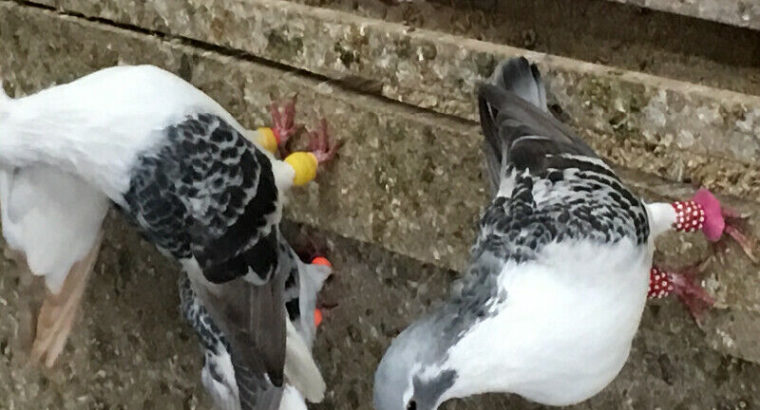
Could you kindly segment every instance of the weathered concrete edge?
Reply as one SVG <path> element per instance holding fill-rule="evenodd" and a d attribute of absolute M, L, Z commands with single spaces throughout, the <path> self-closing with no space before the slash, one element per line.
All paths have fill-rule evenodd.
<path fill-rule="evenodd" d="M 126 63 L 154 63 L 179 73 L 217 99 L 246 125 L 263 124 L 267 117 L 265 110 L 270 90 L 280 94 L 298 93 L 307 123 L 322 114 L 328 115 L 337 138 L 345 141 L 340 158 L 322 174 L 318 183 L 297 191 L 287 209 L 295 220 L 330 229 L 350 238 L 379 243 L 394 251 L 422 260 L 450 268 L 463 268 L 477 216 L 487 200 L 486 188 L 481 178 L 479 139 L 474 125 L 392 104 L 378 99 L 345 91 L 320 82 L 249 62 L 74 18 L 60 18 L 50 13 L 10 6 L 5 8 L 26 16 L 44 19 L 73 29 L 70 35 L 83 37 L 59 40 L 97 48 L 101 45 L 82 34 L 88 31 L 108 46 L 112 56 L 91 58 L 86 55 L 67 54 L 57 61 L 57 71 L 47 67 L 33 81 L 34 64 L 18 64 L 25 70 L 4 70 L 11 84 L 34 81 L 36 89 L 48 85 L 51 77 L 59 81 L 77 77 L 102 66 L 112 65 L 111 60 Z M 641 172 L 620 168 L 619 172 L 630 185 L 650 198 L 670 199 L 688 197 L 694 190 L 690 186 L 660 179 Z M 738 199 L 731 204 L 746 212 L 760 212 L 760 204 Z M 78 66 L 69 68 L 67 61 L 74 61 Z M 453 191 L 462 199 L 452 198 Z"/>
<path fill-rule="evenodd" d="M 60 9 L 244 51 L 259 57 L 334 78 L 359 77 L 376 82 L 383 96 L 437 111 L 473 120 L 477 118 L 473 91 L 479 81 L 489 74 L 498 60 L 505 57 L 524 55 L 537 62 L 546 75 L 548 84 L 559 103 L 570 115 L 576 126 L 670 150 L 701 154 L 755 164 L 760 153 L 760 97 L 747 95 L 516 48 L 484 42 L 362 17 L 334 10 L 311 7 L 281 0 L 197 2 L 193 0 L 171 0 L 141 5 L 114 0 L 95 3 L 79 0 L 37 0 L 39 4 L 54 5 Z"/>
<path fill-rule="evenodd" d="M 188 59 L 195 65 L 189 74 L 192 81 L 209 92 L 245 122 L 254 123 L 265 117 L 264 106 L 272 86 L 278 86 L 288 92 L 300 90 L 302 103 L 340 112 L 371 110 L 358 116 L 377 121 L 378 135 L 388 135 L 401 126 L 403 135 L 424 144 L 405 146 L 403 141 L 396 141 L 406 159 L 414 158 L 412 153 L 426 146 L 425 135 L 436 134 L 438 146 L 427 156 L 449 158 L 461 155 L 478 157 L 478 148 L 456 136 L 472 132 L 470 125 L 427 114 L 412 112 L 376 99 L 332 89 L 313 80 L 301 78 L 255 64 L 198 50 L 72 18 L 61 18 L 44 13 L 0 5 L 0 10 L 40 18 L 49 25 L 62 24 L 82 38 L 58 38 L 63 42 L 78 42 L 84 49 L 82 55 L 68 54 L 67 58 L 76 60 L 78 73 L 65 71 L 65 58 L 59 60 L 60 66 L 43 68 L 45 79 L 34 79 L 48 83 L 51 76 L 78 76 L 100 65 L 109 65 L 106 57 L 88 58 L 87 50 L 107 43 L 120 61 L 148 60 L 178 72 L 187 69 Z M 461 267 L 472 235 L 473 218 L 484 201 L 483 183 L 477 178 L 477 165 L 471 160 L 456 165 L 467 176 L 452 183 L 434 171 L 428 186 L 417 179 L 419 202 L 431 195 L 433 201 L 417 203 L 438 215 L 424 222 L 408 193 L 398 191 L 393 179 L 403 177 L 410 169 L 394 174 L 392 169 L 374 169 L 374 175 L 361 174 L 358 180 L 351 177 L 357 170 L 338 163 L 322 177 L 323 183 L 310 186 L 307 192 L 297 193 L 289 209 L 289 216 L 296 220 L 354 239 L 376 243 L 392 251 L 445 267 Z M 711 278 L 708 283 L 724 306 L 756 317 L 760 290 L 747 267 L 733 265 L 723 270 L 718 280 Z M 374 134 L 360 142 L 349 138 L 344 154 L 361 168 L 370 163 L 386 163 L 399 153 L 386 150 Z M 691 191 L 688 187 L 641 176 L 632 171 L 623 171 L 623 177 L 639 189 L 648 189 L 656 195 L 688 195 Z M 752 359 L 754 348 L 744 349 L 740 336 L 728 338 L 733 354 Z M 348 121 L 341 130 L 356 137 L 367 124 Z M 455 183 L 459 193 L 472 201 L 451 204 L 449 188 Z M 218 77 L 221 72 L 240 79 L 240 84 L 227 84 Z M 41 75 L 32 65 L 20 63 L 29 71 L 29 76 Z M 395 205 L 384 198 L 399 196 L 405 200 Z M 741 209 L 757 209 L 757 205 L 739 202 Z M 256 79 L 261 90 L 251 90 L 252 78 Z M 679 253 L 678 246 L 669 246 L 669 253 Z M 382 223 L 384 227 L 374 228 L 373 219 Z M 732 335 L 721 329 L 721 335 Z M 380 185 L 367 184 L 373 180 Z M 419 244 L 433 244 L 427 248 Z M 443 192 L 434 190 L 443 186 Z M 237 85 L 244 90 L 234 90 Z M 421 225 L 433 228 L 425 230 Z"/>
<path fill-rule="evenodd" d="M 734 26 L 760 30 L 760 3 L 743 0 L 708 0 L 686 1 L 658 0 L 610 0 L 620 3 L 692 17 L 721 23 Z"/>

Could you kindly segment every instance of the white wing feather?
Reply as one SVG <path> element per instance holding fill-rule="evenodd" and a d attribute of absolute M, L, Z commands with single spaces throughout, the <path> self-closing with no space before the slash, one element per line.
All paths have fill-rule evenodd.
<path fill-rule="evenodd" d="M 305 399 L 303 397 L 297 389 L 290 385 L 286 385 L 283 394 L 279 409 L 282 410 L 307 410 L 307 407 L 305 403 Z"/>
<path fill-rule="evenodd" d="M 109 201 L 101 192 L 78 178 L 51 168 L 39 166 L 12 170 L 0 168 L 0 208 L 2 216 L 2 232 L 10 247 L 25 254 L 30 269 L 35 275 L 44 276 L 48 287 L 53 294 L 58 293 L 72 265 L 86 256 L 96 242 L 104 218 L 109 206 Z"/>
<path fill-rule="evenodd" d="M 325 280 L 331 275 L 332 271 L 330 267 L 321 265 L 304 263 L 299 260 L 299 267 L 298 271 L 299 277 L 299 309 L 301 313 L 298 321 L 294 325 L 296 329 L 302 336 L 305 343 L 311 348 L 314 341 L 316 333 L 316 326 L 314 322 L 314 312 L 316 308 L 318 294 L 321 290 Z"/>

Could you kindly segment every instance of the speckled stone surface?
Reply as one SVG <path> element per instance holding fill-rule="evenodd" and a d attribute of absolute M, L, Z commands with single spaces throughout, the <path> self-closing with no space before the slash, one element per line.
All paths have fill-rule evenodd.
<path fill-rule="evenodd" d="M 30 273 L 4 257 L 0 258 L 0 385 L 0 409 L 19 410 L 129 409 L 178 410 L 210 408 L 200 380 L 201 355 L 192 329 L 180 322 L 177 289 L 177 268 L 145 242 L 119 218 L 109 217 L 107 221 L 107 231 L 95 269 L 87 289 L 83 305 L 72 335 L 57 364 L 51 369 L 42 369 L 30 365 L 28 356 L 34 315 L 40 306 L 42 281 L 32 281 Z"/>
<path fill-rule="evenodd" d="M 201 358 L 194 334 L 180 319 L 176 291 L 177 268 L 145 242 L 114 211 L 106 224 L 106 238 L 72 338 L 54 369 L 42 370 L 28 365 L 28 338 L 31 314 L 30 301 L 41 283 L 30 283 L 29 275 L 4 257 L 0 259 L 0 408 L 9 410 L 152 409 L 211 410 L 210 402 L 200 383 Z M 335 265 L 335 276 L 326 286 L 321 297 L 325 303 L 339 303 L 327 312 L 314 349 L 329 387 L 325 402 L 310 408 L 328 410 L 371 410 L 372 373 L 392 337 L 444 295 L 444 290 L 457 275 L 369 245 L 287 223 L 286 234 L 297 246 L 316 242 Z M 569 410 L 631 409 L 751 409 L 760 404 L 760 366 L 713 351 L 677 302 L 671 300 L 653 304 L 647 309 L 630 358 L 620 376 L 598 396 Z M 489 395 L 443 405 L 444 410 L 509 409 L 533 410 L 548 409 L 511 396 Z"/>
<path fill-rule="evenodd" d="M 382 95 L 397 100 L 473 120 L 477 118 L 472 93 L 477 82 L 490 73 L 498 59 L 523 54 L 536 61 L 546 75 L 548 86 L 578 127 L 616 137 L 619 143 L 650 150 L 649 161 L 659 159 L 664 168 L 682 170 L 693 179 L 699 179 L 699 165 L 674 158 L 695 155 L 704 157 L 703 165 L 715 158 L 755 167 L 760 149 L 760 97 L 746 95 L 529 51 L 376 20 L 328 9 L 315 8 L 280 0 L 235 1 L 166 0 L 148 3 L 119 1 L 87 2 L 76 0 L 54 0 L 58 8 L 185 37 L 246 52 L 252 55 L 337 79 L 351 76 L 376 81 Z M 741 164 L 731 166 L 733 175 L 744 174 Z M 742 183 L 760 186 L 760 180 L 753 179 Z M 637 167 L 634 157 L 626 165 Z"/>
<path fill-rule="evenodd" d="M 344 90 L 335 84 L 270 67 L 248 57 L 223 55 L 227 50 L 204 50 L 176 41 L 8 2 L 0 2 L 0 72 L 11 95 L 30 93 L 57 82 L 65 82 L 102 67 L 123 63 L 153 63 L 177 73 L 213 96 L 247 127 L 265 123 L 269 96 L 298 93 L 302 119 L 311 124 L 320 116 L 328 116 L 334 135 L 345 143 L 336 162 L 319 173 L 319 182 L 295 193 L 288 207 L 288 218 L 321 228 L 340 276 L 325 296 L 342 303 L 328 318 L 316 353 L 333 388 L 321 409 L 369 409 L 370 374 L 390 337 L 439 296 L 456 274 L 442 268 L 462 268 L 472 239 L 474 223 L 487 198 L 480 172 L 479 136 L 475 124 Z M 204 395 L 200 392 L 195 342 L 177 322 L 174 268 L 117 221 L 111 228 L 85 310 L 93 313 L 66 352 L 71 364 L 45 375 L 23 367 L 23 358 L 11 344 L 22 335 L 22 303 L 11 265 L 1 264 L 0 304 L 12 314 L 0 315 L 0 350 L 5 354 L 0 370 L 0 408 L 204 408 Z M 629 408 L 750 408 L 758 404 L 760 373 L 757 340 L 760 306 L 760 272 L 731 249 L 727 266 L 711 263 L 705 283 L 719 300 L 719 310 L 711 314 L 700 331 L 675 302 L 658 303 L 649 308 L 629 365 L 611 388 L 579 409 Z M 633 155 L 643 164 L 638 169 L 658 173 L 656 166 L 673 167 L 651 153 L 661 148 L 628 144 L 614 136 L 586 130 L 598 150 L 618 164 L 631 165 L 619 157 Z M 622 177 L 649 199 L 688 197 L 694 189 L 621 167 Z M 663 239 L 661 261 L 675 266 L 694 261 L 707 254 L 706 244 L 695 236 L 670 236 Z M 456 403 L 448 408 L 540 408 L 515 399 L 489 396 L 480 401 Z M 757 187 L 731 189 L 738 182 L 730 173 L 717 172 L 712 184 L 743 196 Z M 721 172 L 732 163 L 696 155 L 683 158 L 685 162 L 701 161 Z M 729 202 L 744 211 L 760 211 L 760 204 L 747 199 Z"/>
<path fill-rule="evenodd" d="M 285 212 L 291 219 L 354 239 L 374 243 L 394 252 L 450 269 L 460 269 L 464 266 L 478 216 L 486 201 L 486 186 L 481 176 L 480 138 L 474 124 L 424 112 L 340 89 L 329 84 L 241 59 L 95 23 L 7 3 L 0 3 L 0 68 L 12 95 L 32 92 L 57 82 L 68 81 L 98 68 L 120 63 L 152 63 L 176 72 L 210 94 L 247 126 L 261 125 L 267 121 L 266 107 L 271 95 L 285 95 L 298 92 L 302 118 L 310 124 L 323 115 L 328 117 L 335 137 L 345 142 L 337 160 L 321 172 L 317 183 L 296 191 Z M 755 323 L 760 322 L 760 272 L 733 249 L 726 266 L 714 265 L 708 270 L 708 287 L 717 295 L 720 307 L 737 312 Z M 733 326 L 724 320 L 705 328 L 711 334 L 728 336 L 711 338 L 715 347 L 750 360 L 760 360 L 760 352 L 749 328 Z M 625 180 L 648 198 L 686 198 L 693 193 L 692 187 L 659 179 L 621 168 Z M 677 264 L 692 262 L 707 254 L 706 245 L 697 235 L 671 235 L 664 242 L 665 260 Z M 641 162 L 648 161 L 648 150 L 637 151 L 612 139 L 596 146 L 611 159 L 633 151 Z M 744 200 L 731 203 L 743 211 L 759 213 L 760 204 Z"/>
<path fill-rule="evenodd" d="M 432 0 L 401 2 L 381 0 L 288 0 L 293 2 L 338 10 L 365 17 L 403 24 L 410 28 L 430 30 L 499 44 L 503 44 L 628 70 L 756 95 L 760 95 L 760 32 L 703 20 L 600 0 Z"/>
<path fill-rule="evenodd" d="M 612 0 L 622 3 L 658 10 L 680 14 L 687 16 L 710 20 L 732 25 L 760 30 L 760 2 L 756 0 L 681 0 L 677 1 L 669 0 Z"/>

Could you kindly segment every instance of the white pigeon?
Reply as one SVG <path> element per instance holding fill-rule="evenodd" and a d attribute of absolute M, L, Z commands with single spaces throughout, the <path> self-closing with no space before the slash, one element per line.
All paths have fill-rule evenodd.
<path fill-rule="evenodd" d="M 485 135 L 484 149 L 494 196 L 480 223 L 480 229 L 461 288 L 444 305 L 410 325 L 392 342 L 375 373 L 374 404 L 377 410 L 432 410 L 447 400 L 488 392 L 514 393 L 539 403 L 558 406 L 578 403 L 596 394 L 615 378 L 626 361 L 647 299 L 655 236 L 672 227 L 683 230 L 724 224 L 718 202 L 692 200 L 689 212 L 670 204 L 645 204 L 623 185 L 613 171 L 581 140 L 549 113 L 539 70 L 522 57 L 500 63 L 490 81 L 479 88 L 480 121 Z"/>
<path fill-rule="evenodd" d="M 290 186 L 307 182 L 315 177 L 317 164 L 329 158 L 333 152 L 322 140 L 321 149 L 310 153 L 295 153 L 285 161 L 276 160 L 261 144 L 266 144 L 266 132 L 245 130 L 227 111 L 205 94 L 173 74 L 152 66 L 122 66 L 103 69 L 67 84 L 56 86 L 23 98 L 11 99 L 0 92 L 0 164 L 3 174 L 3 223 L 26 216 L 26 223 L 3 231 L 12 247 L 23 250 L 34 273 L 45 275 L 51 291 L 55 292 L 72 263 L 96 248 L 107 197 L 161 251 L 180 262 L 196 295 L 229 342 L 232 369 L 226 369 L 231 391 L 240 388 L 239 395 L 231 400 L 242 409 L 277 409 L 285 375 L 296 386 L 325 385 L 309 352 L 302 344 L 286 343 L 286 317 L 283 294 L 288 271 L 280 263 L 284 251 L 278 244 L 283 194 Z M 34 256 L 45 249 L 33 239 L 40 234 L 38 222 L 55 220 L 60 211 L 72 207 L 64 218 L 71 218 L 54 226 L 73 230 L 49 239 L 57 242 L 82 235 L 70 256 L 37 261 Z M 307 374 L 285 374 L 286 353 L 301 369 L 311 369 Z M 27 214 L 19 213 L 16 206 L 48 201 Z M 320 401 L 324 391 L 304 389 L 311 401 Z M 70 244 L 59 242 L 47 247 L 60 251 Z"/>

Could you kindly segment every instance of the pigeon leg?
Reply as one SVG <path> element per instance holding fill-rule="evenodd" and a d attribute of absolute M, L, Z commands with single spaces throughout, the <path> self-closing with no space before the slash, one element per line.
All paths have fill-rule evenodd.
<path fill-rule="evenodd" d="M 314 311 L 314 320 L 315 328 L 319 327 L 323 321 L 326 312 L 338 305 L 335 304 L 328 305 L 321 303 L 317 299 L 317 306 Z M 330 261 L 326 258 L 322 256 L 315 256 L 310 263 L 313 265 L 319 265 L 326 266 L 332 269 L 332 265 Z"/>
<path fill-rule="evenodd" d="M 701 264 L 697 264 L 679 269 L 664 269 L 659 267 L 653 266 L 650 271 L 650 284 L 648 294 L 648 299 L 659 299 L 670 295 L 675 294 L 688 310 L 697 323 L 701 323 L 701 319 L 706 309 L 714 305 L 715 301 L 713 297 L 696 281 L 695 277 L 697 273 L 701 272 Z"/>

